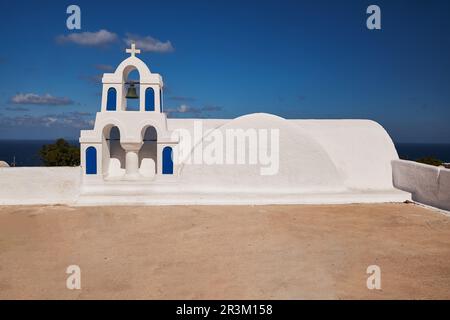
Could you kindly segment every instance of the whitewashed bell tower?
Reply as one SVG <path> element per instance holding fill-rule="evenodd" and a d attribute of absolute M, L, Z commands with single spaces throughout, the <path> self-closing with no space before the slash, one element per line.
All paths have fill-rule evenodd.
<path fill-rule="evenodd" d="M 136 69 L 139 72 L 140 80 L 138 84 L 140 89 L 139 106 L 139 111 L 153 111 L 157 113 L 163 112 L 162 107 L 162 93 L 163 83 L 162 78 L 159 74 L 151 73 L 148 67 L 143 61 L 135 56 L 141 52 L 132 43 L 131 48 L 125 51 L 132 55 L 123 61 L 117 68 L 114 73 L 104 73 L 102 80 L 103 85 L 102 102 L 102 111 L 127 111 L 127 105 L 126 92 L 129 73 Z"/>
<path fill-rule="evenodd" d="M 83 176 L 85 182 L 132 181 L 147 181 L 157 179 L 171 179 L 177 172 L 173 159 L 174 149 L 178 144 L 178 140 L 172 137 L 172 133 L 167 128 L 167 120 L 166 115 L 163 111 L 163 80 L 159 74 L 153 73 L 142 60 L 135 56 L 141 51 L 132 43 L 130 48 L 125 51 L 131 55 L 120 63 L 114 73 L 105 73 L 102 78 L 102 94 L 101 111 L 97 113 L 93 130 L 82 130 L 80 138 L 81 152 L 81 165 L 83 169 Z M 127 105 L 128 98 L 137 98 L 139 102 L 137 111 L 128 110 Z M 127 78 L 133 70 L 137 70 L 139 77 L 139 81 L 131 81 Z M 140 92 L 137 96 L 136 88 Z"/>

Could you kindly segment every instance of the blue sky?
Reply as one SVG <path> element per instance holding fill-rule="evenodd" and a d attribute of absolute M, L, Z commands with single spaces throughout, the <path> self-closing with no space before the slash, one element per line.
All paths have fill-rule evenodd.
<path fill-rule="evenodd" d="M 168 1 L 16 1 L 1 1 L 0 8 L 0 139 L 51 139 L 61 137 L 77 139 L 80 129 L 89 129 L 100 106 L 101 84 L 98 80 L 103 72 L 111 72 L 125 57 L 126 39 L 136 38 L 147 48 L 139 57 L 147 63 L 152 71 L 162 74 L 165 84 L 165 109 L 184 111 L 170 113 L 171 117 L 231 118 L 254 112 L 268 112 L 287 118 L 365 118 L 379 121 L 397 142 L 427 142 L 450 143 L 450 1 L 348 1 Z M 371 3 L 380 6 L 382 15 L 382 30 L 369 31 L 366 27 L 366 9 Z M 66 29 L 66 7 L 75 3 L 81 7 L 81 30 L 73 31 Z"/>

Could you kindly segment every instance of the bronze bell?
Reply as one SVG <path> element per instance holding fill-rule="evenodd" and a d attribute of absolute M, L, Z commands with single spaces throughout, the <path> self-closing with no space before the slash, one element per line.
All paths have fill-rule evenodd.
<path fill-rule="evenodd" d="M 137 99 L 140 97 L 137 94 L 136 89 L 134 84 L 130 84 L 127 91 L 126 98 L 129 99 Z"/>

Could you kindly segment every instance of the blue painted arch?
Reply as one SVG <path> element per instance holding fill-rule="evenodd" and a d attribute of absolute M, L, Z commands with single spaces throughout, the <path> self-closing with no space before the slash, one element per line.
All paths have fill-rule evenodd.
<path fill-rule="evenodd" d="M 163 160 L 162 166 L 163 164 L 162 173 L 165 174 L 173 174 L 173 152 L 171 147 L 165 147 L 163 150 L 163 156 L 162 154 Z"/>
<path fill-rule="evenodd" d="M 97 152 L 95 147 L 94 147 L 91 146 L 86 149 L 86 174 L 88 175 L 93 174 L 97 174 Z"/>
<path fill-rule="evenodd" d="M 146 89 L 145 94 L 145 111 L 155 111 L 155 96 L 153 88 L 150 87 Z"/>
<path fill-rule="evenodd" d="M 117 92 L 115 88 L 109 88 L 107 94 L 107 103 L 106 110 L 109 111 L 115 111 L 117 107 Z"/>

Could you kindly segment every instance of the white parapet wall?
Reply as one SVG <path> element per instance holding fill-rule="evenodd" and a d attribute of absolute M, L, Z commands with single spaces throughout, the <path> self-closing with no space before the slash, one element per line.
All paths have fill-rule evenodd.
<path fill-rule="evenodd" d="M 414 201 L 442 209 L 446 210 L 450 210 L 450 170 L 442 167 L 438 167 L 405 160 L 393 160 L 392 162 L 394 187 L 411 193 Z"/>
<path fill-rule="evenodd" d="M 0 205 L 57 204 L 71 204 L 75 202 L 79 194 L 81 177 L 81 167 L 21 167 L 13 168 L 0 168 Z"/>

